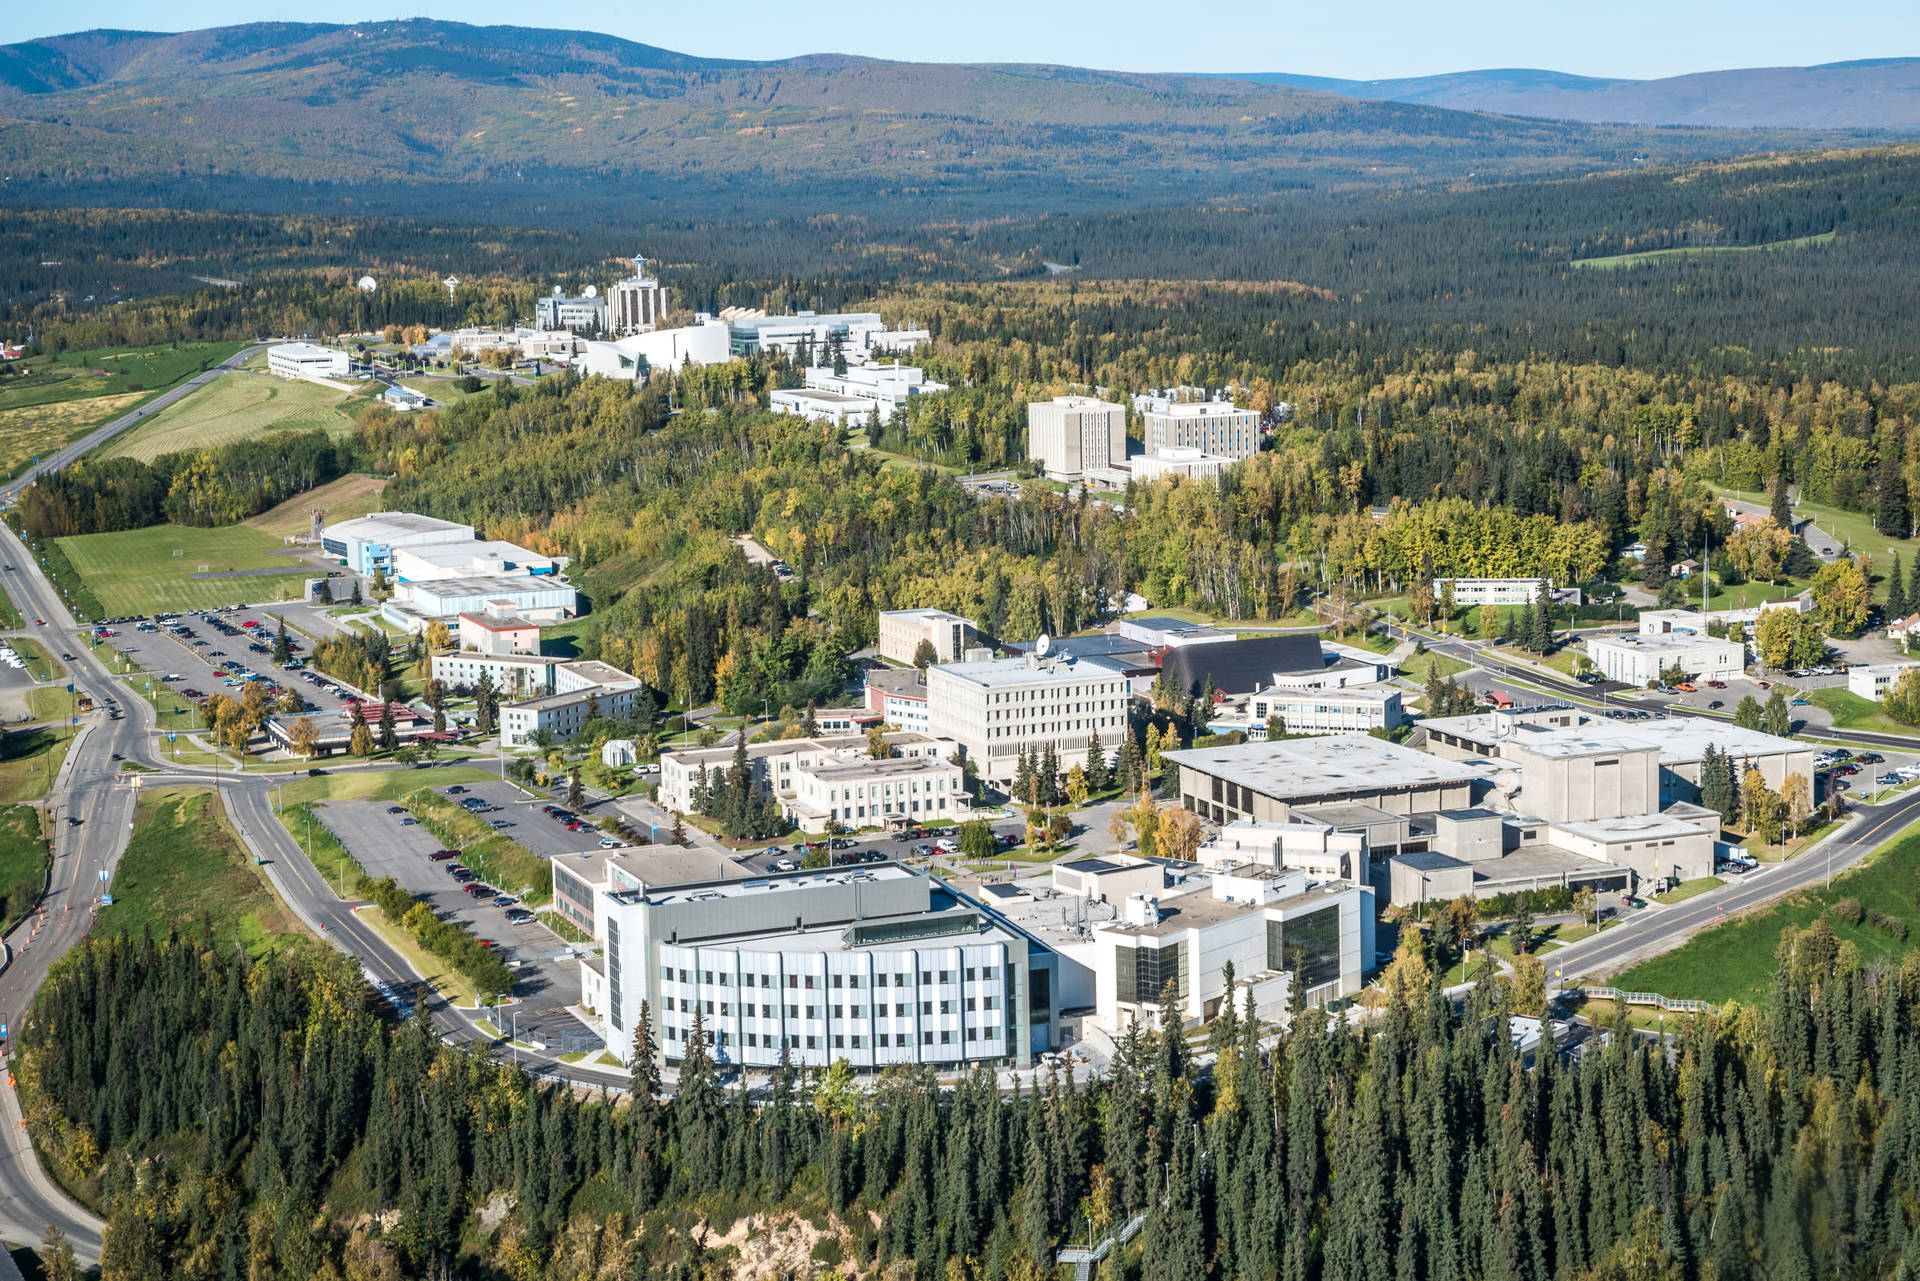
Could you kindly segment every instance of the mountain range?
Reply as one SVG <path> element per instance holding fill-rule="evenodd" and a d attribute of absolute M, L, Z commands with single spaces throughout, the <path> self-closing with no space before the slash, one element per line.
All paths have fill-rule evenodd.
<path fill-rule="evenodd" d="M 1307 189 L 1377 188 L 1580 172 L 1866 140 L 1860 129 L 1678 129 L 1517 118 L 1432 103 L 1382 100 L 1255 78 L 1109 72 L 1049 65 L 919 64 L 824 54 L 766 63 L 696 57 L 600 34 L 413 20 L 350 25 L 263 23 L 176 34 L 99 30 L 0 47 L 0 203 L 155 205 L 461 215 L 536 223 L 912 210 L 914 217 L 962 219 L 1175 202 L 1230 202 Z"/>
<path fill-rule="evenodd" d="M 1287 73 L 1251 73 L 1233 78 L 1309 89 L 1357 99 L 1396 102 L 1517 116 L 1602 123 L 1745 128 L 1913 130 L 1920 127 L 1920 58 L 1884 58 L 1799 67 L 1765 67 L 1705 72 L 1648 80 L 1595 78 L 1537 69 L 1488 69 L 1401 79 L 1351 80 Z"/>

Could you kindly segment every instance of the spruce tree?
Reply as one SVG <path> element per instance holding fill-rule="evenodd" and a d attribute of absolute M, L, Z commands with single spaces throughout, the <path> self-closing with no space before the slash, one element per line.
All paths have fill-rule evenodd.
<path fill-rule="evenodd" d="M 1769 485 L 1770 497 L 1770 514 L 1777 525 L 1791 534 L 1793 527 L 1791 509 L 1790 486 L 1785 476 L 1776 476 Z"/>
<path fill-rule="evenodd" d="M 1089 789 L 1095 793 L 1103 792 L 1110 784 L 1106 750 L 1096 727 L 1090 738 L 1084 767 L 1084 771 Z"/>
<path fill-rule="evenodd" d="M 379 719 L 379 744 L 382 750 L 392 751 L 398 744 L 396 720 L 391 701 L 382 701 Z"/>
<path fill-rule="evenodd" d="M 1906 581 L 1900 554 L 1895 552 L 1887 579 L 1887 591 L 1885 607 L 1886 622 L 1891 623 L 1905 617 L 1911 612 L 1906 587 Z"/>

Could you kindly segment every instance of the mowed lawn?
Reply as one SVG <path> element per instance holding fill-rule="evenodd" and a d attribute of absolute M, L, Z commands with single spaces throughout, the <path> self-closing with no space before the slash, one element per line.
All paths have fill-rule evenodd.
<path fill-rule="evenodd" d="M 271 535 L 277 539 L 307 533 L 310 527 L 310 509 L 317 507 L 323 509 L 326 524 L 356 518 L 381 509 L 381 496 L 388 478 L 359 475 L 344 476 L 296 496 L 269 510 L 242 523 L 244 527 Z"/>
<path fill-rule="evenodd" d="M 1678 949 L 1629 969 L 1608 982 L 1625 990 L 1657 992 L 1670 997 L 1757 1002 L 1765 1000 L 1775 966 L 1775 952 L 1787 925 L 1804 928 L 1841 900 L 1854 899 L 1866 909 L 1904 920 L 1910 932 L 1920 932 L 1920 833 L 1897 840 L 1878 850 L 1867 862 L 1835 878 L 1830 887 L 1817 886 L 1764 909 L 1703 932 Z M 1910 945 L 1865 919 L 1856 925 L 1830 913 L 1828 919 L 1837 937 L 1854 943 L 1864 964 L 1898 963 Z M 1819 851 L 1801 857 L 1819 859 Z"/>
<path fill-rule="evenodd" d="M 368 391 L 344 392 L 315 383 L 286 381 L 263 374 L 229 373 L 156 414 L 149 421 L 117 437 L 101 452 L 104 457 L 132 457 L 148 462 L 162 454 L 222 446 L 275 433 L 317 430 L 344 432 L 350 427 L 353 413 L 372 399 Z"/>
<path fill-rule="evenodd" d="M 37 456 L 42 456 L 128 412 L 163 391 L 232 355 L 237 343 L 188 343 L 170 346 L 73 352 L 30 358 L 15 364 L 26 372 L 0 381 L 0 474 L 13 474 Z"/>
<path fill-rule="evenodd" d="M 284 552 L 280 538 L 240 525 L 209 529 L 162 525 L 135 530 L 67 537 L 55 540 L 109 616 L 138 615 L 299 598 L 307 573 Z M 202 579 L 192 577 L 199 572 L 223 573 L 257 569 L 281 569 L 285 573 Z"/>

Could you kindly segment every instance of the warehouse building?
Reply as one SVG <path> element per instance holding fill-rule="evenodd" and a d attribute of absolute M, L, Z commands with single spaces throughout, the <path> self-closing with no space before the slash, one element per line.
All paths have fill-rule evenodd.
<path fill-rule="evenodd" d="M 1489 773 L 1485 768 L 1445 759 L 1366 734 L 1220 746 L 1165 753 L 1162 759 L 1176 769 L 1182 806 L 1218 825 L 1246 818 L 1266 822 L 1288 822 L 1296 809 L 1352 802 L 1394 816 L 1470 806 Z"/>
<path fill-rule="evenodd" d="M 377 512 L 325 526 L 322 531 L 322 550 L 328 556 L 338 558 L 348 569 L 365 576 L 379 572 L 393 576 L 393 550 L 443 543 L 475 540 L 475 530 L 471 525 L 405 512 Z"/>
<path fill-rule="evenodd" d="M 1660 680 L 1663 672 L 1676 668 L 1692 680 L 1734 680 L 1744 675 L 1746 648 L 1741 642 L 1688 633 L 1672 632 L 1648 635 L 1592 636 L 1586 642 L 1587 652 L 1601 676 L 1640 688 Z"/>
<path fill-rule="evenodd" d="M 302 379 L 345 378 L 351 373 L 348 353 L 304 342 L 271 345 L 267 354 L 268 371 L 275 376 L 287 379 Z"/>

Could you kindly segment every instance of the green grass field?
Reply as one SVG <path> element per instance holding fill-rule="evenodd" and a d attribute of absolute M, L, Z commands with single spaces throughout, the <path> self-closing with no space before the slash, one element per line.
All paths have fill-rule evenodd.
<path fill-rule="evenodd" d="M 220 813 L 214 793 L 209 789 L 174 788 L 142 793 L 137 805 L 134 830 L 110 887 L 115 902 L 101 911 L 103 926 L 137 936 L 147 926 L 159 937 L 171 929 L 197 933 L 204 920 L 216 946 L 236 941 L 253 955 L 317 946 L 272 890 Z"/>
<path fill-rule="evenodd" d="M 1880 704 L 1837 686 L 1805 691 L 1801 694 L 1808 701 L 1827 710 L 1832 715 L 1835 728 L 1878 732 L 1920 738 L 1920 728 L 1901 724 L 1884 714 Z"/>
<path fill-rule="evenodd" d="M 232 343 L 187 343 L 167 346 L 70 352 L 29 358 L 15 365 L 26 372 L 0 382 L 0 473 L 13 474 L 35 457 L 44 455 L 152 399 L 156 395 L 229 357 L 241 345 Z"/>
<path fill-rule="evenodd" d="M 1408 678 L 1424 684 L 1431 670 L 1443 681 L 1468 669 L 1469 664 L 1465 661 L 1429 650 L 1412 655 L 1399 669 Z"/>
<path fill-rule="evenodd" d="M 8 594 L 4 590 L 0 590 L 0 630 L 17 630 L 24 626 L 24 620 Z"/>
<path fill-rule="evenodd" d="M 300 494 L 259 515 L 242 522 L 244 527 L 261 531 L 276 538 L 306 534 L 310 527 L 310 510 L 316 507 L 323 508 L 328 523 L 359 517 L 380 509 L 382 492 L 387 484 L 387 478 L 349 474 Z"/>
<path fill-rule="evenodd" d="M 1848 898 L 1907 922 L 1910 929 L 1920 928 L 1920 835 L 1910 835 L 1880 848 L 1863 864 L 1836 877 L 1830 887 L 1816 887 L 1760 911 L 1705 931 L 1676 950 L 1632 968 L 1609 982 L 1625 990 L 1657 992 L 1670 997 L 1758 1002 L 1764 999 L 1774 967 L 1774 953 L 1787 926 L 1805 928 L 1830 906 Z M 1910 947 L 1865 920 L 1856 925 L 1830 915 L 1835 935 L 1856 945 L 1863 966 L 1887 961 L 1897 965 Z"/>
<path fill-rule="evenodd" d="M 251 373 L 229 373 L 163 410 L 143 424 L 114 438 L 101 452 L 102 457 L 131 457 L 149 461 L 163 454 L 226 445 L 279 432 L 321 430 L 342 433 L 349 429 L 354 412 L 373 399 L 370 388 L 347 393 L 315 383 L 293 382 Z"/>
<path fill-rule="evenodd" d="M 1836 237 L 1835 231 L 1757 245 L 1681 247 L 1575 260 L 1570 261 L 1570 266 L 1599 270 L 1613 270 L 1671 260 L 1801 248 L 1830 244 Z"/>
<path fill-rule="evenodd" d="M 9 644 L 25 662 L 25 670 L 35 681 L 49 681 L 65 675 L 65 667 L 55 659 L 44 643 L 37 639 L 23 636 L 12 639 Z"/>
<path fill-rule="evenodd" d="M 39 807 L 34 805 L 16 805 L 0 810 L 0 933 L 8 932 L 34 908 L 45 886 L 47 872 L 51 861 L 46 840 L 42 833 Z"/>
<path fill-rule="evenodd" d="M 1877 568 L 1884 570 L 1892 554 L 1898 552 L 1908 566 L 1920 551 L 1920 539 L 1898 539 L 1879 533 L 1873 526 L 1871 513 L 1849 511 L 1811 501 L 1798 501 L 1794 506 L 1795 515 L 1812 521 L 1821 530 L 1855 550 L 1869 553 L 1875 558 Z M 1721 495 L 1765 508 L 1770 500 L 1766 494 L 1714 486 L 1715 491 Z M 1800 583 L 1790 590 L 1797 590 L 1806 584 Z"/>
<path fill-rule="evenodd" d="M 289 567 L 292 563 L 277 537 L 244 526 L 204 529 L 162 525 L 137 530 L 76 536 L 53 540 L 109 616 L 152 614 L 161 611 L 182 611 L 241 602 L 255 603 L 298 598 L 308 574 L 296 568 L 281 574 L 202 579 L 193 578 L 194 573 Z"/>
<path fill-rule="evenodd" d="M 0 733 L 0 803 L 10 804 L 38 800 L 46 796 L 72 742 L 73 731 L 64 727 L 52 729 L 34 729 Z"/>

